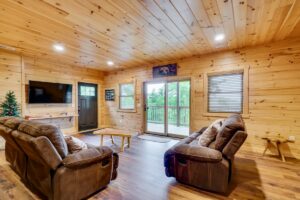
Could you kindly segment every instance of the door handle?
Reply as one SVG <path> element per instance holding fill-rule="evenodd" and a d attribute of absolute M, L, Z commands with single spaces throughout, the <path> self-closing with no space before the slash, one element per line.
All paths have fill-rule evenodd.
<path fill-rule="evenodd" d="M 147 111 L 149 108 L 145 103 L 144 107 L 144 111 Z"/>

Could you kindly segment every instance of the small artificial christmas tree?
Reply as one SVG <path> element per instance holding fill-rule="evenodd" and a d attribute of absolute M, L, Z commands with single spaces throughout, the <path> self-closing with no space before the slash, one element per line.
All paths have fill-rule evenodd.
<path fill-rule="evenodd" d="M 8 91 L 7 95 L 6 93 L 5 101 L 0 105 L 1 109 L 0 117 L 1 116 L 14 116 L 19 117 L 20 113 L 20 109 L 18 103 L 17 104 L 15 93 L 12 91 Z"/>

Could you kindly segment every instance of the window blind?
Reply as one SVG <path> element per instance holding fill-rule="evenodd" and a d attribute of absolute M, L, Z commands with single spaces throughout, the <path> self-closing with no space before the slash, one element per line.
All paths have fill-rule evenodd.
<path fill-rule="evenodd" d="M 236 73 L 234 74 L 228 74 L 222 75 L 208 76 L 208 112 L 217 112 L 242 113 L 243 103 L 243 73 Z"/>

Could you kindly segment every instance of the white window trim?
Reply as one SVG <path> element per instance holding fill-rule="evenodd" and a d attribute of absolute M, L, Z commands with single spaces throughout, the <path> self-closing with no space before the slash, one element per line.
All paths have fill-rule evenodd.
<path fill-rule="evenodd" d="M 249 116 L 249 67 L 243 67 L 245 68 L 240 68 L 235 70 L 221 71 L 209 72 L 204 74 L 204 85 L 203 83 L 204 89 L 203 87 L 204 95 L 204 100 L 203 98 L 204 105 L 203 116 L 212 117 L 226 117 L 233 113 L 225 112 L 208 112 L 208 77 L 210 76 L 217 75 L 221 75 L 239 73 L 243 73 L 243 104 L 242 113 L 241 113 L 244 118 L 248 118 Z"/>
<path fill-rule="evenodd" d="M 135 81 L 131 81 L 129 82 L 125 82 L 119 83 L 118 90 L 118 112 L 136 112 L 136 85 Z M 125 85 L 123 84 L 133 84 L 133 88 L 134 92 L 133 90 L 134 107 L 133 109 L 125 109 L 120 107 L 121 91 L 121 85 Z"/>

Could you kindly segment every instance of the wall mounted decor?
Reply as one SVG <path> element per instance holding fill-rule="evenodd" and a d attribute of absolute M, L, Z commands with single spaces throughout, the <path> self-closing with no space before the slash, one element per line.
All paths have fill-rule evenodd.
<path fill-rule="evenodd" d="M 105 101 L 114 101 L 115 99 L 115 90 L 113 89 L 105 89 Z"/>
<path fill-rule="evenodd" d="M 169 64 L 160 66 L 157 66 L 153 67 L 153 78 L 157 78 L 171 76 L 176 76 L 177 74 L 177 63 L 173 64 Z"/>

